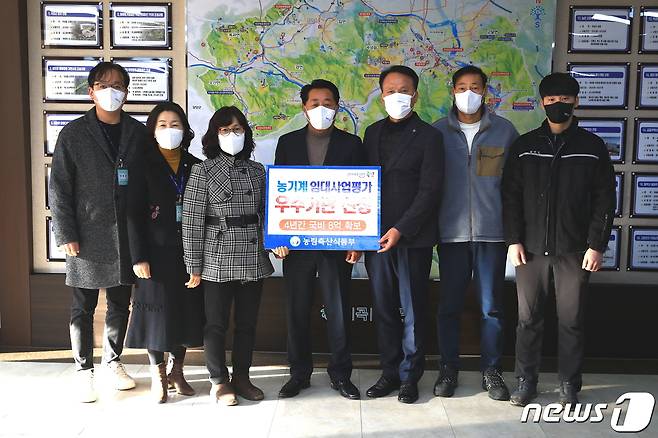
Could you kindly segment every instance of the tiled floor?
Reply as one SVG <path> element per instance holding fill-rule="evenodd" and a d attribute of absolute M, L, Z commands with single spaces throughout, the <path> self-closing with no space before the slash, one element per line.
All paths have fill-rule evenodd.
<path fill-rule="evenodd" d="M 460 385 L 454 397 L 449 399 L 434 398 L 431 391 L 437 371 L 428 371 L 421 382 L 421 398 L 415 405 L 402 405 L 395 396 L 374 400 L 349 401 L 342 398 L 329 388 L 328 376 L 321 369 L 312 377 L 312 386 L 293 399 L 277 400 L 276 395 L 286 378 L 287 369 L 267 367 L 252 369 L 252 380 L 266 392 L 266 400 L 257 403 L 241 400 L 238 407 L 224 407 L 213 404 L 207 394 L 210 387 L 204 367 L 186 367 L 186 374 L 199 395 L 192 397 L 172 395 L 168 404 L 156 405 L 148 396 L 149 382 L 148 367 L 128 364 L 127 369 L 138 381 L 136 390 L 117 392 L 104 386 L 103 374 L 98 370 L 99 401 L 93 404 L 79 404 L 73 398 L 70 382 L 74 372 L 73 365 L 58 363 L 0 362 L 0 437 L 138 437 L 273 437 L 492 437 L 497 438 L 520 437 L 600 437 L 629 436 L 658 437 L 658 415 L 654 412 L 654 419 L 646 430 L 638 434 L 618 434 L 610 428 L 611 408 L 622 393 L 633 391 L 646 391 L 658 398 L 658 376 L 620 375 L 586 375 L 581 402 L 609 403 L 604 420 L 597 424 L 549 423 L 523 424 L 519 421 L 522 410 L 507 403 L 490 401 L 479 387 L 479 373 L 466 372 L 460 373 Z M 555 375 L 542 375 L 538 402 L 544 405 L 556 401 Z M 376 370 L 354 370 L 353 380 L 364 392 L 380 376 Z"/>

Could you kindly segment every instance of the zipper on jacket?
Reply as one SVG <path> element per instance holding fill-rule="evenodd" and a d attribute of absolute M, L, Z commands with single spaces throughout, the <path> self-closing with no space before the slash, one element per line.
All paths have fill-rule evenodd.
<path fill-rule="evenodd" d="M 469 235 L 471 242 L 473 239 L 473 220 L 472 197 L 472 177 L 471 172 L 472 150 L 475 138 L 474 138 L 470 148 L 468 146 L 468 141 L 463 131 L 459 130 L 466 143 L 468 152 L 467 159 L 467 174 L 468 192 L 469 222 Z"/>
<path fill-rule="evenodd" d="M 545 222 L 545 245 L 544 249 L 545 249 L 544 255 L 547 256 L 549 255 L 548 245 L 549 235 L 550 209 L 551 205 L 550 198 L 550 193 L 548 192 L 547 191 L 546 196 L 547 196 Z"/>
<path fill-rule="evenodd" d="M 459 133 L 465 141 L 467 148 L 467 175 L 468 193 L 469 223 L 469 236 L 471 241 L 475 240 L 474 239 L 473 234 L 473 220 L 472 197 L 472 177 L 471 172 L 472 153 L 475 143 L 476 138 L 481 134 L 479 130 L 474 137 L 470 149 L 468 146 L 468 141 L 464 132 L 460 129 L 458 129 Z"/>
<path fill-rule="evenodd" d="M 545 195 L 547 198 L 546 204 L 545 227 L 545 248 L 544 255 L 548 256 L 550 253 L 548 245 L 549 241 L 551 202 L 551 194 L 554 189 L 552 186 L 553 174 L 553 168 L 565 143 L 564 141 L 556 151 L 550 136 L 546 136 L 547 139 L 551 147 L 551 151 L 555 151 L 549 167 L 549 181 Z M 557 236 L 555 236 L 555 252 L 557 252 Z M 557 234 L 557 227 L 556 232 Z"/>
<path fill-rule="evenodd" d="M 548 169 L 548 186 L 546 192 L 546 216 L 544 224 L 545 229 L 544 232 L 544 255 L 549 255 L 548 246 L 548 234 L 550 229 L 549 226 L 551 214 L 551 193 L 552 189 L 551 185 L 553 181 L 553 163 L 555 160 L 555 155 L 553 155 L 553 159 L 551 160 L 551 164 Z M 548 142 L 551 146 L 551 151 L 555 151 L 555 146 L 552 142 L 551 137 L 547 137 Z"/>
<path fill-rule="evenodd" d="M 472 170 L 471 168 L 473 152 L 476 146 L 476 141 L 482 132 L 479 129 L 472 140 L 471 146 L 469 149 L 468 161 L 469 189 L 469 209 L 470 231 L 470 240 L 473 241 L 475 240 L 474 236 L 473 227 L 474 220 L 473 219 L 472 196 L 473 186 Z M 463 131 L 461 131 L 465 139 L 466 137 Z M 479 145 L 478 147 L 478 153 L 479 151 Z M 481 123 L 482 118 L 479 122 Z M 468 141 L 467 146 L 468 148 Z"/>
<path fill-rule="evenodd" d="M 469 199 L 468 203 L 469 209 L 469 235 L 471 240 L 473 240 L 473 228 L 472 205 L 472 192 L 471 161 L 472 156 L 470 148 L 468 152 L 467 168 L 467 172 L 468 178 L 467 176 L 469 195 Z"/>

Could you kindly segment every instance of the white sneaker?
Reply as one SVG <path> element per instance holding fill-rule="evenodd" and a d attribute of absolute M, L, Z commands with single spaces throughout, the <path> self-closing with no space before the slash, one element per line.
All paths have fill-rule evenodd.
<path fill-rule="evenodd" d="M 78 398 L 81 403 L 94 403 L 97 399 L 97 395 L 94 386 L 94 369 L 88 369 L 86 370 L 82 370 L 76 371 L 75 377 L 76 381 L 76 390 Z"/>
<path fill-rule="evenodd" d="M 119 360 L 113 361 L 107 364 L 108 373 L 111 379 L 113 379 L 113 386 L 118 390 L 129 390 L 135 388 L 136 384 L 134 380 L 129 376 L 125 370 L 124 366 Z"/>

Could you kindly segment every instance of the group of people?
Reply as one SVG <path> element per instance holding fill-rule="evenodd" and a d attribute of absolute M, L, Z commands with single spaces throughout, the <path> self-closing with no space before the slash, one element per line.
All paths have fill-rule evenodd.
<path fill-rule="evenodd" d="M 600 268 L 611 230 L 615 201 L 614 173 L 604 141 L 580 128 L 573 112 L 578 103 L 578 82 L 566 73 L 554 73 L 543 78 L 538 88 L 547 117 L 540 127 L 521 136 L 509 121 L 491 112 L 487 105 L 488 78 L 480 68 L 468 64 L 452 76 L 454 103 L 447 116 L 430 125 L 413 110 L 419 98 L 419 78 L 412 68 L 399 65 L 384 70 L 378 80 L 387 117 L 367 127 L 363 140 L 334 126 L 341 100 L 337 85 L 319 78 L 301 88 L 300 98 L 307 126 L 279 137 L 275 165 L 320 166 L 381 166 L 381 249 L 365 252 L 365 265 L 370 279 L 382 375 L 365 393 L 373 399 L 397 392 L 400 403 L 415 403 L 425 366 L 429 279 L 434 247 L 438 253 L 441 283 L 437 319 L 441 369 L 433 390 L 436 396 L 451 397 L 458 386 L 460 321 L 467 289 L 472 281 L 481 309 L 481 385 L 491 398 L 525 406 L 536 396 L 542 343 L 544 302 L 554 284 L 558 310 L 560 403 L 575 404 L 582 382 L 584 298 L 589 275 Z M 182 373 L 186 348 L 203 346 L 211 384 L 210 397 L 224 405 L 236 405 L 239 399 L 262 400 L 265 394 L 249 380 L 263 280 L 274 272 L 269 255 L 282 259 L 285 286 L 290 377 L 279 392 L 279 398 L 294 397 L 310 385 L 313 368 L 310 316 L 316 281 L 321 289 L 331 353 L 328 370 L 332 388 L 347 399 L 361 399 L 360 390 L 351 382 L 350 287 L 352 267 L 363 255 L 361 251 L 296 250 L 283 247 L 266 250 L 263 244 L 266 174 L 263 165 L 251 159 L 255 146 L 252 130 L 244 114 L 233 105 L 215 111 L 202 138 L 204 162 L 187 152 L 194 135 L 182 107 L 172 102 L 156 105 L 144 126 L 122 111 L 129 85 L 129 74 L 118 64 L 101 62 L 89 72 L 88 87 L 94 107 L 61 130 L 53 157 L 49 196 L 56 241 L 66 253 L 66 284 L 73 289 L 70 330 L 80 401 L 95 402 L 93 352 L 93 316 L 100 287 L 106 290 L 107 305 L 102 362 L 118 391 L 136 387 L 120 361 L 123 346 L 147 349 L 152 375 L 151 393 L 157 402 L 167 402 L 169 387 L 186 396 L 196 393 Z M 519 313 L 516 337 L 516 389 L 511 395 L 502 376 L 503 324 L 503 288 L 506 256 L 515 265 Z M 232 373 L 227 369 L 226 338 L 233 307 Z"/>

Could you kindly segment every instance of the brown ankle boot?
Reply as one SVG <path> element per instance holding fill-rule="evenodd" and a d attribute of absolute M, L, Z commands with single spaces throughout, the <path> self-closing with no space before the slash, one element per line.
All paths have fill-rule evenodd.
<path fill-rule="evenodd" d="M 264 394 L 262 390 L 255 386 L 250 382 L 248 374 L 233 374 L 231 382 L 233 385 L 237 394 L 242 397 L 248 400 L 253 401 L 259 401 L 264 399 Z"/>
<path fill-rule="evenodd" d="M 233 406 L 238 404 L 234 388 L 230 383 L 222 383 L 220 384 L 213 384 L 211 388 L 210 396 L 214 398 L 216 402 L 227 406 Z"/>
<path fill-rule="evenodd" d="M 183 367 L 183 360 L 174 359 L 170 361 L 172 364 L 170 372 L 168 376 L 168 383 L 170 388 L 175 388 L 178 394 L 187 396 L 191 396 L 195 395 L 195 391 L 184 378 Z"/>
<path fill-rule="evenodd" d="M 167 392 L 168 386 L 166 371 L 166 363 L 162 363 L 158 365 L 153 365 L 150 367 L 151 371 L 151 394 L 154 399 L 159 403 L 166 403 L 168 396 Z"/>

